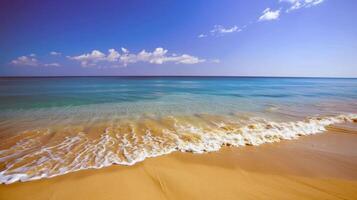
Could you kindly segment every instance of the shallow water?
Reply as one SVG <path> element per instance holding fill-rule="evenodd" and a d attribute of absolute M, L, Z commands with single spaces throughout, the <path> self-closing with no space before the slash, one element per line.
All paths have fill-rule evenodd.
<path fill-rule="evenodd" d="M 357 79 L 288 78 L 253 78 L 191 77 L 78 77 L 76 78 L 0 78 L 0 183 L 8 183 L 46 178 L 84 169 L 105 167 L 113 164 L 132 165 L 147 158 L 161 155 L 176 151 L 184 151 L 200 153 L 218 150 L 223 145 L 243 146 L 248 145 L 257 145 L 268 142 L 275 142 L 285 139 L 294 139 L 302 135 L 308 135 L 323 132 L 328 125 L 357 120 Z"/>

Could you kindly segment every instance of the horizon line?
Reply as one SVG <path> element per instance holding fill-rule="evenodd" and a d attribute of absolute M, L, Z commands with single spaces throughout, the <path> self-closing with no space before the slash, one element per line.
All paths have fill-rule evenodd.
<path fill-rule="evenodd" d="M 169 77 L 167 78 L 174 77 L 186 77 L 217 78 L 320 78 L 341 79 L 357 79 L 357 77 L 349 77 L 329 76 L 260 76 L 240 75 L 236 76 L 224 75 L 76 75 L 72 76 L 62 75 L 56 75 L 52 76 L 0 76 L 0 78 L 84 78 L 89 77 L 87 78 L 94 77 L 121 77 L 126 78 L 135 77 L 139 78 L 140 77 L 144 78 L 146 77 L 148 78 L 153 77 L 151 78 L 160 77 Z"/>

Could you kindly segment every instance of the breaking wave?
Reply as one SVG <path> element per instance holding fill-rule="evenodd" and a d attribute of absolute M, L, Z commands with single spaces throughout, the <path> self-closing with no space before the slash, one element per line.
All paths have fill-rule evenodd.
<path fill-rule="evenodd" d="M 41 129 L 29 131 L 4 139 L 0 147 L 0 183 L 10 184 L 19 181 L 27 181 L 48 178 L 84 169 L 101 168 L 115 164 L 122 165 L 132 165 L 145 159 L 171 153 L 175 151 L 199 153 L 216 151 L 225 145 L 237 146 L 256 145 L 294 139 L 304 135 L 310 135 L 323 132 L 327 126 L 337 123 L 357 120 L 357 114 L 347 114 L 327 117 L 311 117 L 301 121 L 285 122 L 275 122 L 255 117 L 236 119 L 213 116 L 169 117 L 161 119 L 145 119 L 138 122 L 129 121 L 107 124 L 102 124 L 90 129 L 84 126 L 63 127 L 59 129 Z"/>

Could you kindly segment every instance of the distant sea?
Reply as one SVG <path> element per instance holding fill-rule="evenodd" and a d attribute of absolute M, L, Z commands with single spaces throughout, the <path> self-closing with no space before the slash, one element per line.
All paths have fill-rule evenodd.
<path fill-rule="evenodd" d="M 295 139 L 300 136 L 321 133 L 329 125 L 357 119 L 357 79 L 343 78 L 282 78 L 260 77 L 53 77 L 29 78 L 0 78 L 0 183 L 8 183 L 46 178 L 84 169 L 106 167 L 114 164 L 125 165 L 132 165 L 145 159 L 177 151 L 201 153 L 219 150 L 224 145 L 238 146 L 257 145 L 268 142 L 277 142 L 284 139 Z"/>

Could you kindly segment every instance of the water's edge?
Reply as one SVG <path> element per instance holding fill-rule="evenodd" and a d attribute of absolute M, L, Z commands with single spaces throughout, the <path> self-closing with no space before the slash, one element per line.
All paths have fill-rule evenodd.
<path fill-rule="evenodd" d="M 159 129 L 160 134 L 155 133 L 155 129 L 147 129 L 143 135 L 130 134 L 121 134 L 121 130 L 110 127 L 106 128 L 104 133 L 100 134 L 100 137 L 93 139 L 82 132 L 72 136 L 67 136 L 53 143 L 43 145 L 42 141 L 46 141 L 50 138 L 56 137 L 49 132 L 24 133 L 24 135 L 8 139 L 17 141 L 7 149 L 0 150 L 0 162 L 5 169 L 0 172 L 0 183 L 5 184 L 10 184 L 19 181 L 30 181 L 45 178 L 49 178 L 86 169 L 98 169 L 116 164 L 121 165 L 133 165 L 146 159 L 172 153 L 176 151 L 197 153 L 201 153 L 217 151 L 224 145 L 229 145 L 237 147 L 241 146 L 252 145 L 256 146 L 261 144 L 296 139 L 301 136 L 317 134 L 326 131 L 327 126 L 339 123 L 350 122 L 356 122 L 357 118 L 357 114 L 344 114 L 340 115 L 323 117 L 311 117 L 301 121 L 283 122 L 275 122 L 262 119 L 252 119 L 244 125 L 240 122 L 235 125 L 233 121 L 216 123 L 208 128 L 200 126 L 195 126 L 185 123 L 180 122 L 175 119 L 172 127 Z"/>

